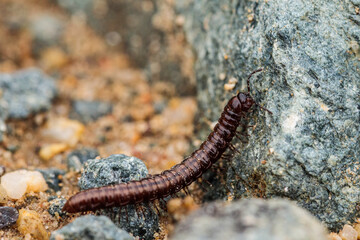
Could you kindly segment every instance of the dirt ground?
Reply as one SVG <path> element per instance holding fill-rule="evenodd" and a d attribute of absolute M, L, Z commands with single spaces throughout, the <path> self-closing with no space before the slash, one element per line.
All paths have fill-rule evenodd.
<path fill-rule="evenodd" d="M 66 170 L 66 157 L 69 152 L 82 147 L 96 148 L 102 157 L 121 153 L 139 158 L 145 162 L 150 174 L 158 173 L 178 163 L 190 152 L 194 129 L 193 125 L 196 108 L 195 97 L 176 97 L 176 89 L 171 83 L 161 82 L 150 84 L 142 69 L 138 69 L 130 63 L 129 58 L 126 54 L 115 51 L 108 46 L 105 40 L 96 34 L 82 19 L 70 16 L 62 9 L 46 1 L 2 0 L 0 6 L 0 72 L 9 73 L 30 67 L 37 67 L 56 79 L 58 94 L 49 111 L 37 114 L 22 120 L 7 120 L 7 128 L 11 130 L 0 147 L 0 165 L 5 166 L 7 172 L 22 169 L 37 169 L 56 168 Z M 75 144 L 69 144 L 64 151 L 54 152 L 50 158 L 43 160 L 38 151 L 58 140 L 44 135 L 48 123 L 54 121 L 67 121 L 71 107 L 71 100 L 97 100 L 113 103 L 112 113 L 84 126 L 84 131 L 78 135 Z M 47 200 L 50 194 L 42 192 L 40 193 L 29 193 L 19 200 L 9 200 L 2 205 L 22 209 L 33 210 L 40 214 L 41 221 L 48 234 L 70 222 L 73 218 L 52 217 L 47 211 L 49 204 Z M 61 20 L 64 27 L 63 34 L 58 38 L 60 43 L 38 50 L 34 50 L 35 35 L 29 30 L 29 23 L 43 14 L 49 14 Z M 77 182 L 80 174 L 70 172 L 63 177 L 62 190 L 55 194 L 66 198 L 78 191 Z M 30 234 L 24 235 L 15 226 L 0 230 L 1 239 L 31 239 Z M 156 237 L 162 239 L 166 237 L 168 230 L 163 224 L 162 230 Z M 191 210 L 195 205 L 191 199 L 184 202 Z M 172 210 L 177 220 L 180 214 Z M 177 200 L 174 206 L 178 206 L 182 201 Z M 73 141 L 65 138 L 62 142 Z M 170 220 L 163 219 L 162 224 Z"/>

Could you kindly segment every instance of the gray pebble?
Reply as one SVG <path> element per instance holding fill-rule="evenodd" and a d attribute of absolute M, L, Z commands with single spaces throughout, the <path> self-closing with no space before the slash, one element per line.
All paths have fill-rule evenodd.
<path fill-rule="evenodd" d="M 88 160 L 85 164 L 84 170 L 79 181 L 79 186 L 81 190 L 114 184 L 127 182 L 131 180 L 138 180 L 144 178 L 148 175 L 148 171 L 144 163 L 139 159 L 135 157 L 132 157 L 121 154 L 115 154 L 117 155 L 112 155 L 106 158 Z"/>
<path fill-rule="evenodd" d="M 114 184 L 127 182 L 133 180 L 138 180 L 146 177 L 148 174 L 145 164 L 139 159 L 120 154 L 116 155 L 112 155 L 104 159 L 96 159 L 87 161 L 84 168 L 84 171 L 79 181 L 79 185 L 82 190 Z M 156 212 L 146 204 L 141 204 L 145 217 L 144 219 L 142 211 L 138 210 L 132 205 L 120 208 L 113 208 L 101 210 L 98 212 L 109 217 L 120 227 L 133 234 L 134 236 L 138 236 L 142 239 L 153 239 L 153 235 L 159 228 L 159 218 Z"/>
<path fill-rule="evenodd" d="M 80 121 L 84 123 L 88 123 L 96 120 L 99 118 L 112 112 L 112 104 L 106 102 L 96 101 L 91 101 L 77 100 L 72 103 L 72 109 L 70 113 L 70 118 L 79 120 Z"/>
<path fill-rule="evenodd" d="M 19 216 L 17 209 L 11 207 L 3 206 L 1 207 L 0 208 L 0 229 L 2 229 L 4 228 L 12 225 L 15 224 Z"/>
<path fill-rule="evenodd" d="M 0 142 L 4 141 L 4 136 L 6 132 L 7 128 L 5 123 L 4 120 L 0 118 Z"/>
<path fill-rule="evenodd" d="M 4 91 L 0 86 L 0 142 L 4 141 L 3 140 L 3 137 L 5 134 L 7 130 L 7 128 L 5 122 L 8 117 L 8 104 L 3 97 L 3 91 Z M 1 77 L 1 73 L 0 75 Z"/>
<path fill-rule="evenodd" d="M 63 21 L 53 15 L 46 14 L 42 14 L 35 17 L 30 21 L 30 25 L 29 29 L 33 36 L 34 41 L 33 42 L 34 45 L 32 50 L 36 53 L 40 53 L 44 49 L 48 47 L 59 43 L 64 29 L 64 25 Z"/>
<path fill-rule="evenodd" d="M 57 212 L 59 216 L 63 217 L 67 215 L 67 213 L 62 211 L 62 209 L 66 202 L 66 199 L 62 198 L 55 198 L 50 201 L 50 205 L 51 204 L 48 210 L 49 214 L 53 216 L 55 216 Z"/>
<path fill-rule="evenodd" d="M 183 240 L 181 239 L 194 240 L 238 239 L 245 240 L 325 240 L 327 239 L 325 230 L 319 221 L 317 220 L 306 211 L 298 207 L 293 203 L 287 200 L 277 199 L 268 200 L 256 199 L 247 199 L 226 204 L 224 203 L 213 203 L 205 206 L 199 210 L 193 213 L 176 226 L 175 232 L 171 238 L 173 240 Z"/>
<path fill-rule="evenodd" d="M 47 110 L 51 107 L 51 100 L 56 96 L 56 88 L 55 81 L 41 72 L 41 71 L 35 68 L 23 70 L 10 74 L 0 74 L 0 88 L 2 92 L 3 100 L 7 103 L 8 111 L 8 118 L 25 118 L 32 114 Z"/>
<path fill-rule="evenodd" d="M 67 166 L 69 170 L 71 170 L 79 172 L 82 168 L 86 161 L 93 159 L 95 159 L 98 155 L 99 157 L 99 153 L 96 149 L 90 148 L 81 148 L 83 149 L 79 149 L 72 152 L 67 156 Z"/>
<path fill-rule="evenodd" d="M 94 0 L 57 0 L 58 4 L 62 7 L 73 13 L 80 13 L 84 14 L 86 10 L 91 11 L 91 9 L 95 9 L 93 7 Z"/>
<path fill-rule="evenodd" d="M 50 168 L 48 169 L 37 169 L 43 176 L 49 188 L 54 190 L 56 192 L 61 190 L 62 186 L 59 185 L 62 183 L 61 177 L 60 179 L 59 176 L 64 175 L 65 175 L 66 171 L 55 168 Z"/>
<path fill-rule="evenodd" d="M 85 215 L 87 216 L 82 216 L 76 219 L 71 223 L 56 231 L 52 232 L 50 239 L 53 240 L 59 239 L 66 240 L 84 240 L 82 239 L 91 240 L 97 240 L 101 239 L 112 240 L 133 240 L 133 237 L 123 230 L 116 227 L 112 221 L 107 217 L 103 216 Z"/>

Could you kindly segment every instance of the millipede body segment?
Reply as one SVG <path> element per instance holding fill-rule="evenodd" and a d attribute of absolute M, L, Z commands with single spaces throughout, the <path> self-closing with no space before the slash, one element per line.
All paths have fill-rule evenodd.
<path fill-rule="evenodd" d="M 253 99 L 250 95 L 249 80 L 252 74 L 262 70 L 260 69 L 253 72 L 248 79 L 248 93 L 240 93 L 230 99 L 223 111 L 220 118 L 213 131 L 198 149 L 180 163 L 161 173 L 150 177 L 135 181 L 85 190 L 78 193 L 70 198 L 63 207 L 63 211 L 71 213 L 89 211 L 93 211 L 98 209 L 114 207 L 116 206 L 120 207 L 125 205 L 151 201 L 164 198 L 177 192 L 189 185 L 197 179 L 219 159 L 231 143 L 241 119 L 255 103 Z"/>

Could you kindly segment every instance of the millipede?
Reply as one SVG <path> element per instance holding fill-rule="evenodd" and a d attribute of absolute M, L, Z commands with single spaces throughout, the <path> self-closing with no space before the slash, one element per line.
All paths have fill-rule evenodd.
<path fill-rule="evenodd" d="M 64 205 L 63 210 L 69 213 L 92 211 L 105 208 L 120 207 L 131 204 L 138 204 L 144 202 L 150 202 L 159 199 L 163 199 L 168 196 L 176 193 L 185 188 L 200 177 L 208 169 L 217 161 L 218 161 L 226 150 L 231 146 L 231 142 L 242 119 L 254 104 L 271 113 L 269 110 L 258 105 L 250 95 L 250 77 L 254 74 L 263 70 L 259 69 L 252 72 L 247 79 L 247 93 L 239 93 L 231 98 L 225 107 L 214 129 L 209 135 L 206 141 L 204 141 L 198 149 L 180 163 L 174 166 L 169 170 L 165 170 L 159 174 L 139 180 L 96 188 L 85 190 L 78 193 L 71 197 Z"/>

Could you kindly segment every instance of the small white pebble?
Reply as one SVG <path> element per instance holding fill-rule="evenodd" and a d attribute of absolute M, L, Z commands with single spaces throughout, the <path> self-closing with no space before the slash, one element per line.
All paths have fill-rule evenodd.
<path fill-rule="evenodd" d="M 226 77 L 226 73 L 220 73 L 219 75 L 219 79 L 223 81 L 223 79 L 224 81 Z"/>
<path fill-rule="evenodd" d="M 226 83 L 225 85 L 224 83 L 224 88 L 226 91 L 230 91 L 233 90 L 236 84 L 232 83 Z"/>
<path fill-rule="evenodd" d="M 274 149 L 273 148 L 269 148 L 269 154 L 273 154 L 274 153 Z"/>
<path fill-rule="evenodd" d="M 42 136 L 57 143 L 64 143 L 68 145 L 69 146 L 75 146 L 80 139 L 85 129 L 85 126 L 81 123 L 75 120 L 73 120 L 65 118 L 52 118 L 46 123 L 45 128 L 41 130 L 41 132 Z"/>
<path fill-rule="evenodd" d="M 15 199 L 19 199 L 26 193 L 31 191 L 36 192 L 45 191 L 48 187 L 43 176 L 40 172 L 36 171 L 20 170 L 8 173 L 1 177 L 1 185 L 5 190 L 9 198 Z"/>
<path fill-rule="evenodd" d="M 231 84 L 235 84 L 239 81 L 234 77 L 233 77 L 229 79 L 228 83 Z"/>

